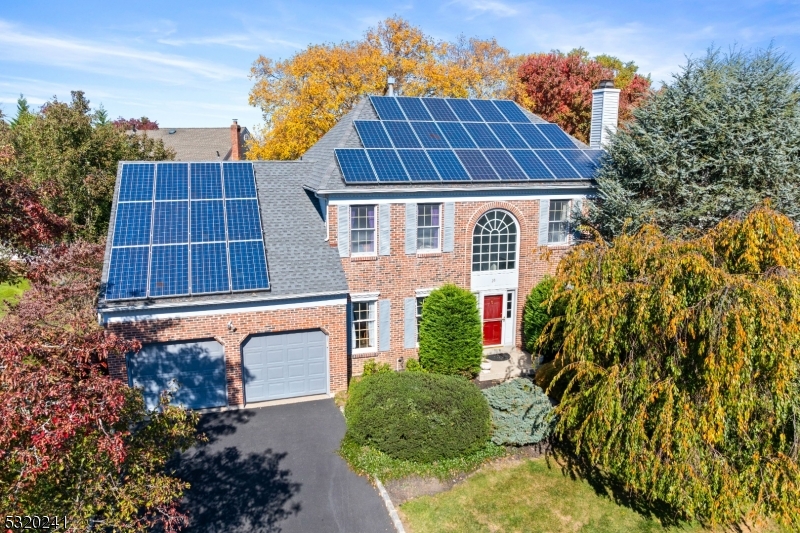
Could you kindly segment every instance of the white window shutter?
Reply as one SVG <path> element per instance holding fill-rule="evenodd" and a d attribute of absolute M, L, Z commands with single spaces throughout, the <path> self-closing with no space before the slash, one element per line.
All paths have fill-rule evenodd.
<path fill-rule="evenodd" d="M 540 246 L 549 244 L 548 243 L 549 208 L 550 203 L 549 199 L 540 199 L 539 206 L 539 216 L 538 239 L 538 243 Z"/>
<path fill-rule="evenodd" d="M 404 298 L 404 348 L 408 349 L 416 347 L 417 341 L 416 307 L 416 299 L 414 296 L 409 298 Z"/>
<path fill-rule="evenodd" d="M 389 299 L 379 300 L 379 351 L 384 352 L 390 350 L 391 301 Z"/>
<path fill-rule="evenodd" d="M 452 201 L 444 204 L 443 225 L 443 237 L 442 252 L 453 252 L 454 248 L 454 233 L 455 229 L 454 218 L 455 205 Z"/>
<path fill-rule="evenodd" d="M 340 257 L 348 257 L 350 253 L 349 211 L 350 211 L 350 206 L 345 204 L 346 205 L 338 205 L 337 237 L 338 241 L 338 248 Z"/>
<path fill-rule="evenodd" d="M 416 254 L 417 236 L 417 203 L 406 203 L 405 246 L 405 254 Z"/>
<path fill-rule="evenodd" d="M 390 241 L 391 235 L 391 204 L 382 204 L 377 206 L 379 213 L 379 255 L 386 256 L 390 255 L 390 251 L 391 245 Z"/>

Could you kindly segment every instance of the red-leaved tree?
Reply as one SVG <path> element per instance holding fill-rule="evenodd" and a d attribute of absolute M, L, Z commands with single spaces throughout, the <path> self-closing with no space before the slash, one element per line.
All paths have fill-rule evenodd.
<path fill-rule="evenodd" d="M 26 274 L 33 286 L 0 322 L 0 507 L 7 515 L 50 514 L 68 517 L 69 530 L 147 531 L 156 525 L 165 531 L 177 531 L 187 520 L 176 506 L 187 484 L 164 473 L 164 465 L 175 450 L 183 450 L 194 444 L 197 415 L 164 404 L 162 412 L 147 414 L 140 392 L 109 376 L 107 365 L 109 355 L 126 353 L 140 348 L 137 342 L 124 341 L 98 326 L 94 309 L 103 257 L 103 245 L 79 243 L 53 246 L 34 261 Z"/>
<path fill-rule="evenodd" d="M 616 73 L 596 60 L 579 53 L 565 55 L 560 53 L 555 53 L 530 55 L 519 67 L 518 75 L 523 93 L 521 100 L 535 113 L 545 119 L 559 125 L 568 133 L 588 143 L 591 123 L 592 90 L 597 88 L 600 81 L 615 78 Z M 631 80 L 627 80 L 620 95 L 620 120 L 624 121 L 630 118 L 630 110 L 649 91 L 650 79 L 634 73 Z"/>
<path fill-rule="evenodd" d="M 124 130 L 132 130 L 136 131 L 147 130 L 158 130 L 159 126 L 157 121 L 152 121 L 146 117 L 126 119 L 121 116 L 113 122 L 114 127 Z"/>

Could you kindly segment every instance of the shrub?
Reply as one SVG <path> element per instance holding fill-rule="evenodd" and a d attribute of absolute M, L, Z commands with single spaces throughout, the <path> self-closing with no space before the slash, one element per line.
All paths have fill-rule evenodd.
<path fill-rule="evenodd" d="M 458 374 L 472 377 L 479 372 L 483 354 L 481 321 L 478 311 L 476 298 L 473 294 L 452 284 L 448 284 L 432 292 L 424 301 L 419 338 L 419 357 L 421 365 L 428 371 L 443 374 Z"/>
<path fill-rule="evenodd" d="M 363 367 L 362 376 L 363 377 L 375 374 L 388 373 L 393 372 L 391 365 L 387 363 L 379 363 L 374 360 L 370 360 L 365 362 Z"/>
<path fill-rule="evenodd" d="M 417 372 L 372 374 L 352 385 L 345 411 L 347 422 L 347 438 L 358 444 L 371 446 L 396 459 L 427 462 L 464 456 L 475 452 L 485 446 L 490 434 L 490 413 L 488 403 L 475 385 L 461 377 Z"/>
<path fill-rule="evenodd" d="M 422 366 L 418 360 L 413 358 L 406 361 L 405 370 L 409 372 L 427 372 Z"/>
<path fill-rule="evenodd" d="M 511 445 L 518 446 L 538 443 L 549 436 L 552 430 L 551 413 L 553 409 L 549 399 L 540 388 L 527 379 L 519 378 L 501 384 L 482 391 L 490 406 L 493 426 L 492 442 L 499 445 Z"/>

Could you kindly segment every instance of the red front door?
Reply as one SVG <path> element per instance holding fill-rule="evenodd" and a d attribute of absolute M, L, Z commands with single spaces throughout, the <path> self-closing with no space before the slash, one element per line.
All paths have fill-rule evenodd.
<path fill-rule="evenodd" d="M 483 300 L 483 344 L 489 346 L 502 344 L 503 306 L 503 295 L 495 295 L 493 296 L 485 296 Z"/>

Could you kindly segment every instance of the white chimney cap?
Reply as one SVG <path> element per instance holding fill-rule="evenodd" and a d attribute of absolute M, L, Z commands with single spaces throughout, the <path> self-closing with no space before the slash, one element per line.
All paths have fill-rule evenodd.
<path fill-rule="evenodd" d="M 395 77 L 391 76 L 389 76 L 387 81 L 389 85 L 390 84 L 394 84 L 396 80 L 395 81 Z"/>

